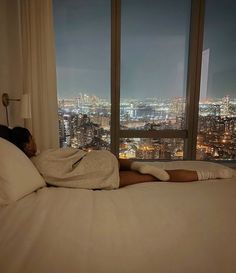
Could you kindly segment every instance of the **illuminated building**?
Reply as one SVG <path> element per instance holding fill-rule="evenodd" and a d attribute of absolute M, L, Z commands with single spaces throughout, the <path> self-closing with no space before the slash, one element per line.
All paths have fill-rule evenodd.
<path fill-rule="evenodd" d="M 59 108 L 59 120 L 60 146 L 70 146 L 85 149 L 110 149 L 110 123 L 111 107 L 110 103 L 95 96 L 89 96 L 85 94 L 80 94 L 74 99 L 68 99 L 60 100 L 59 105 L 63 108 Z M 198 134 L 197 139 L 197 159 L 211 160 L 226 159 L 236 159 L 236 150 L 235 146 L 236 136 L 236 101 L 229 98 L 229 96 L 225 96 L 222 100 L 218 99 L 207 99 L 199 103 Z M 185 129 L 185 99 L 179 97 L 167 100 L 145 99 L 142 101 L 131 99 L 122 99 L 120 106 L 120 129 L 127 129 L 146 130 Z M 121 140 L 119 153 L 121 158 L 156 159 L 183 159 L 184 139 L 148 139 L 132 138 Z"/>

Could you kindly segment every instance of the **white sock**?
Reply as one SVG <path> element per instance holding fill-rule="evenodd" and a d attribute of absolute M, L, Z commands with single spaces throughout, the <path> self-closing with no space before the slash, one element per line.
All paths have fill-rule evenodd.
<path fill-rule="evenodd" d="M 198 180 L 205 180 L 221 178 L 232 178 L 233 173 L 231 169 L 224 169 L 220 168 L 220 169 L 214 171 L 202 170 L 198 170 L 196 171 L 198 176 Z"/>
<path fill-rule="evenodd" d="M 133 162 L 131 165 L 131 170 L 134 170 L 139 172 L 140 173 L 145 174 L 149 174 L 153 176 L 162 181 L 168 181 L 170 178 L 169 174 L 163 169 L 160 168 L 156 166 L 147 164 L 148 163 L 138 162 Z"/>

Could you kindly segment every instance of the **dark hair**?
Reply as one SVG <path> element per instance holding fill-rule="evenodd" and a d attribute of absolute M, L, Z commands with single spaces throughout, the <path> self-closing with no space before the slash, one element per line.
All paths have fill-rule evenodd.
<path fill-rule="evenodd" d="M 15 127 L 11 130 L 10 141 L 14 144 L 20 149 L 23 151 L 24 151 L 25 145 L 30 142 L 30 137 L 32 137 L 32 136 L 28 129 L 21 127 Z"/>
<path fill-rule="evenodd" d="M 1 137 L 9 141 L 10 141 L 11 129 L 4 125 L 1 125 L 0 123 L 0 137 Z"/>

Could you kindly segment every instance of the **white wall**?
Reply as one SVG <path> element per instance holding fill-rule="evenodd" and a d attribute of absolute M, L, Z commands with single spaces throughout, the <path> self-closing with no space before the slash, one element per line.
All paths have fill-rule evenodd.
<path fill-rule="evenodd" d="M 5 92 L 9 93 L 10 98 L 20 98 L 23 91 L 22 88 L 21 47 L 20 38 L 19 9 L 19 5 L 18 0 L 1 0 L 0 3 L 0 70 L 0 97 Z M 8 108 L 9 110 L 9 118 L 10 126 L 12 127 L 16 125 L 23 125 L 23 120 L 19 117 L 20 103 L 18 102 L 11 102 Z M 0 124 L 6 124 L 6 120 L 5 109 L 0 100 Z"/>

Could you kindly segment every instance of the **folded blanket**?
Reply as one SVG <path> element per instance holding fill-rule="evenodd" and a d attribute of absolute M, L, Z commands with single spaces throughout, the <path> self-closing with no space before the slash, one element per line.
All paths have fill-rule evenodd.
<path fill-rule="evenodd" d="M 32 158 L 32 161 L 43 177 L 48 184 L 56 186 L 90 189 L 114 189 L 119 187 L 119 168 L 117 159 L 111 152 L 103 150 L 93 151 L 87 153 L 81 150 L 70 148 L 64 148 L 60 149 L 49 149 Z"/>

